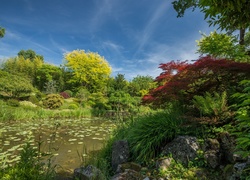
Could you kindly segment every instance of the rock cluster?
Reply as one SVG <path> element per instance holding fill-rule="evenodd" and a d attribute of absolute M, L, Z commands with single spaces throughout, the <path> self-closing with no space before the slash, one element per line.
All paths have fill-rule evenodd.
<path fill-rule="evenodd" d="M 221 133 L 217 139 L 213 139 L 209 138 L 205 140 L 203 146 L 200 146 L 196 137 L 186 136 L 180 136 L 176 137 L 173 141 L 167 144 L 162 150 L 162 154 L 164 158 L 161 158 L 156 161 L 155 168 L 164 170 L 168 168 L 171 164 L 173 160 L 177 161 L 187 167 L 189 161 L 196 159 L 198 155 L 198 151 L 202 151 L 204 160 L 211 169 L 220 168 L 223 173 L 222 178 L 226 180 L 235 180 L 240 178 L 244 169 L 250 168 L 250 157 L 246 159 L 234 154 L 234 150 L 235 144 L 234 139 L 227 133 Z M 142 172 L 145 167 L 141 167 L 140 165 L 129 161 L 129 148 L 127 140 L 121 140 L 114 143 L 112 149 L 112 166 L 113 170 L 116 174 L 110 180 L 149 180 L 151 179 Z M 75 170 L 75 177 L 77 177 L 81 180 L 91 180 L 96 178 L 102 180 L 103 176 L 99 170 L 93 166 L 88 166 L 84 168 L 79 168 Z M 196 176 L 202 179 L 206 178 L 206 173 L 202 170 L 197 170 Z"/>

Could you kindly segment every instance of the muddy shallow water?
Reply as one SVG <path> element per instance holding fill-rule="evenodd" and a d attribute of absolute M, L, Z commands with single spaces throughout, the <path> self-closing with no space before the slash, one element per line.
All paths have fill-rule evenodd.
<path fill-rule="evenodd" d="M 78 167 L 82 164 L 82 160 L 88 157 L 89 152 L 98 150 L 102 147 L 104 142 L 108 137 L 110 133 L 115 126 L 115 124 L 110 121 L 104 120 L 83 118 L 85 119 L 71 119 L 57 120 L 53 119 L 26 121 L 7 123 L 0 122 L 0 162 L 2 162 L 1 166 L 12 164 L 19 160 L 19 154 L 26 142 L 30 142 L 33 148 L 41 149 L 41 152 L 47 152 L 52 154 L 53 164 L 57 164 L 60 170 L 58 171 L 72 172 L 74 168 Z"/>

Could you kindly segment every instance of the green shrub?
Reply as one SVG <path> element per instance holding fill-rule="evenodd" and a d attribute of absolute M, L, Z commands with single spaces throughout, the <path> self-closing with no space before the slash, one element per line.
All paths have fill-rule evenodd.
<path fill-rule="evenodd" d="M 73 92 L 69 90 L 65 90 L 64 92 L 66 92 L 71 98 L 73 96 Z"/>
<path fill-rule="evenodd" d="M 7 105 L 14 107 L 16 107 L 20 106 L 20 104 L 18 100 L 14 99 L 10 99 L 7 101 Z"/>
<path fill-rule="evenodd" d="M 237 99 L 238 101 L 237 105 L 238 109 L 236 117 L 237 121 L 235 122 L 237 122 L 236 126 L 232 130 L 234 135 L 236 135 L 236 141 L 237 145 L 238 153 L 246 157 L 250 156 L 250 109 L 250 80 L 245 80 L 240 83 L 240 84 L 244 86 L 244 88 L 243 92 L 234 94 L 233 97 Z"/>
<path fill-rule="evenodd" d="M 67 107 L 70 109 L 78 109 L 79 107 L 79 105 L 74 103 L 71 104 Z"/>
<path fill-rule="evenodd" d="M 20 105 L 27 107 L 34 107 L 34 108 L 38 106 L 29 101 L 20 101 Z"/>
<path fill-rule="evenodd" d="M 29 97 L 29 101 L 33 103 L 34 104 L 38 104 L 39 103 L 39 99 L 34 95 L 33 95 Z"/>
<path fill-rule="evenodd" d="M 204 96 L 194 96 L 193 101 L 194 106 L 200 111 L 201 116 L 206 116 L 212 118 L 219 118 L 220 120 L 227 119 L 225 118 L 229 117 L 229 112 L 227 102 L 227 94 L 225 90 L 224 92 L 220 94 L 216 92 L 213 95 L 208 92 L 206 92 Z"/>
<path fill-rule="evenodd" d="M 63 105 L 63 101 L 64 102 L 62 97 L 60 95 L 56 94 L 48 94 L 44 100 L 43 101 L 43 106 L 50 109 L 54 109 L 58 108 Z"/>

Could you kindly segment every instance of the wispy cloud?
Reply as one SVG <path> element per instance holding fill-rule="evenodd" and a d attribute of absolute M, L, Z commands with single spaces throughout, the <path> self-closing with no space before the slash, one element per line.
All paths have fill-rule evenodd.
<path fill-rule="evenodd" d="M 166 13 L 167 9 L 170 7 L 169 2 L 166 1 L 159 5 L 159 6 L 154 12 L 149 20 L 145 26 L 145 27 L 141 33 L 140 31 L 138 38 L 137 37 L 138 47 L 136 51 L 134 56 L 141 52 L 145 45 L 147 44 L 151 37 L 154 32 L 154 30 L 159 26 L 158 21 L 162 16 L 163 18 L 163 14 Z"/>
<path fill-rule="evenodd" d="M 111 41 L 104 41 L 102 44 L 104 49 L 111 49 L 111 50 L 116 52 L 119 53 L 120 53 L 120 51 L 124 48 L 122 46 L 115 43 Z"/>
<path fill-rule="evenodd" d="M 105 0 L 101 1 L 97 0 L 96 3 L 96 9 L 94 9 L 92 18 L 90 22 L 90 31 L 95 31 L 100 27 L 101 27 L 103 23 L 105 23 L 108 17 L 110 18 L 111 13 L 116 2 L 115 0 Z M 115 14 L 112 14 L 112 16 L 115 16 Z"/>

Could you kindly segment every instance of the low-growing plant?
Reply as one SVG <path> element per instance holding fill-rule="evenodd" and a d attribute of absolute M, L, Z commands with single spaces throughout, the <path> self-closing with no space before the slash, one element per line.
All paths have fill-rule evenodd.
<path fill-rule="evenodd" d="M 34 104 L 38 104 L 39 103 L 39 99 L 34 95 L 32 95 L 28 98 L 30 99 L 28 100 Z"/>
<path fill-rule="evenodd" d="M 206 92 L 204 96 L 201 96 L 195 95 L 192 102 L 193 102 L 194 106 L 200 111 L 200 115 L 203 116 L 207 116 L 207 117 L 219 119 L 221 121 L 222 121 L 229 117 L 230 113 L 229 114 L 229 109 L 227 103 L 227 95 L 225 90 L 224 92 L 220 94 L 216 92 L 213 94 Z"/>
<path fill-rule="evenodd" d="M 55 109 L 60 107 L 63 103 L 64 102 L 62 97 L 58 94 L 48 94 L 44 100 L 43 101 L 43 106 L 50 109 Z"/>
<path fill-rule="evenodd" d="M 73 92 L 70 90 L 66 90 L 63 92 L 66 92 L 71 98 L 73 96 Z"/>
<path fill-rule="evenodd" d="M 15 179 L 20 180 L 24 180 L 28 179 L 33 180 L 51 180 L 55 178 L 55 168 L 56 166 L 51 164 L 51 158 L 48 159 L 47 163 L 44 163 L 42 157 L 41 159 L 40 152 L 39 153 L 38 150 L 32 148 L 30 144 L 28 143 L 27 143 L 21 152 L 20 157 L 21 157 L 19 161 L 12 167 L 10 166 L 4 169 L 1 169 L 0 174 L 1 180 L 13 180 Z"/>
<path fill-rule="evenodd" d="M 232 130 L 234 135 L 236 135 L 236 146 L 238 150 L 238 153 L 242 155 L 243 157 L 247 157 L 250 156 L 250 109 L 250 80 L 243 80 L 245 81 L 241 81 L 240 84 L 245 87 L 244 88 L 243 92 L 236 93 L 232 96 L 238 100 L 238 101 L 237 105 L 238 109 L 236 117 L 237 121 L 235 122 L 237 123 L 235 127 Z"/>
<path fill-rule="evenodd" d="M 65 99 L 67 99 L 71 97 L 68 93 L 64 91 L 65 92 L 61 92 L 60 95 Z"/>
<path fill-rule="evenodd" d="M 18 100 L 14 99 L 9 99 L 7 102 L 8 105 L 14 107 L 18 107 L 20 104 Z"/>
<path fill-rule="evenodd" d="M 78 109 L 79 107 L 79 105 L 75 103 L 73 103 L 69 105 L 68 108 L 71 109 Z"/>

